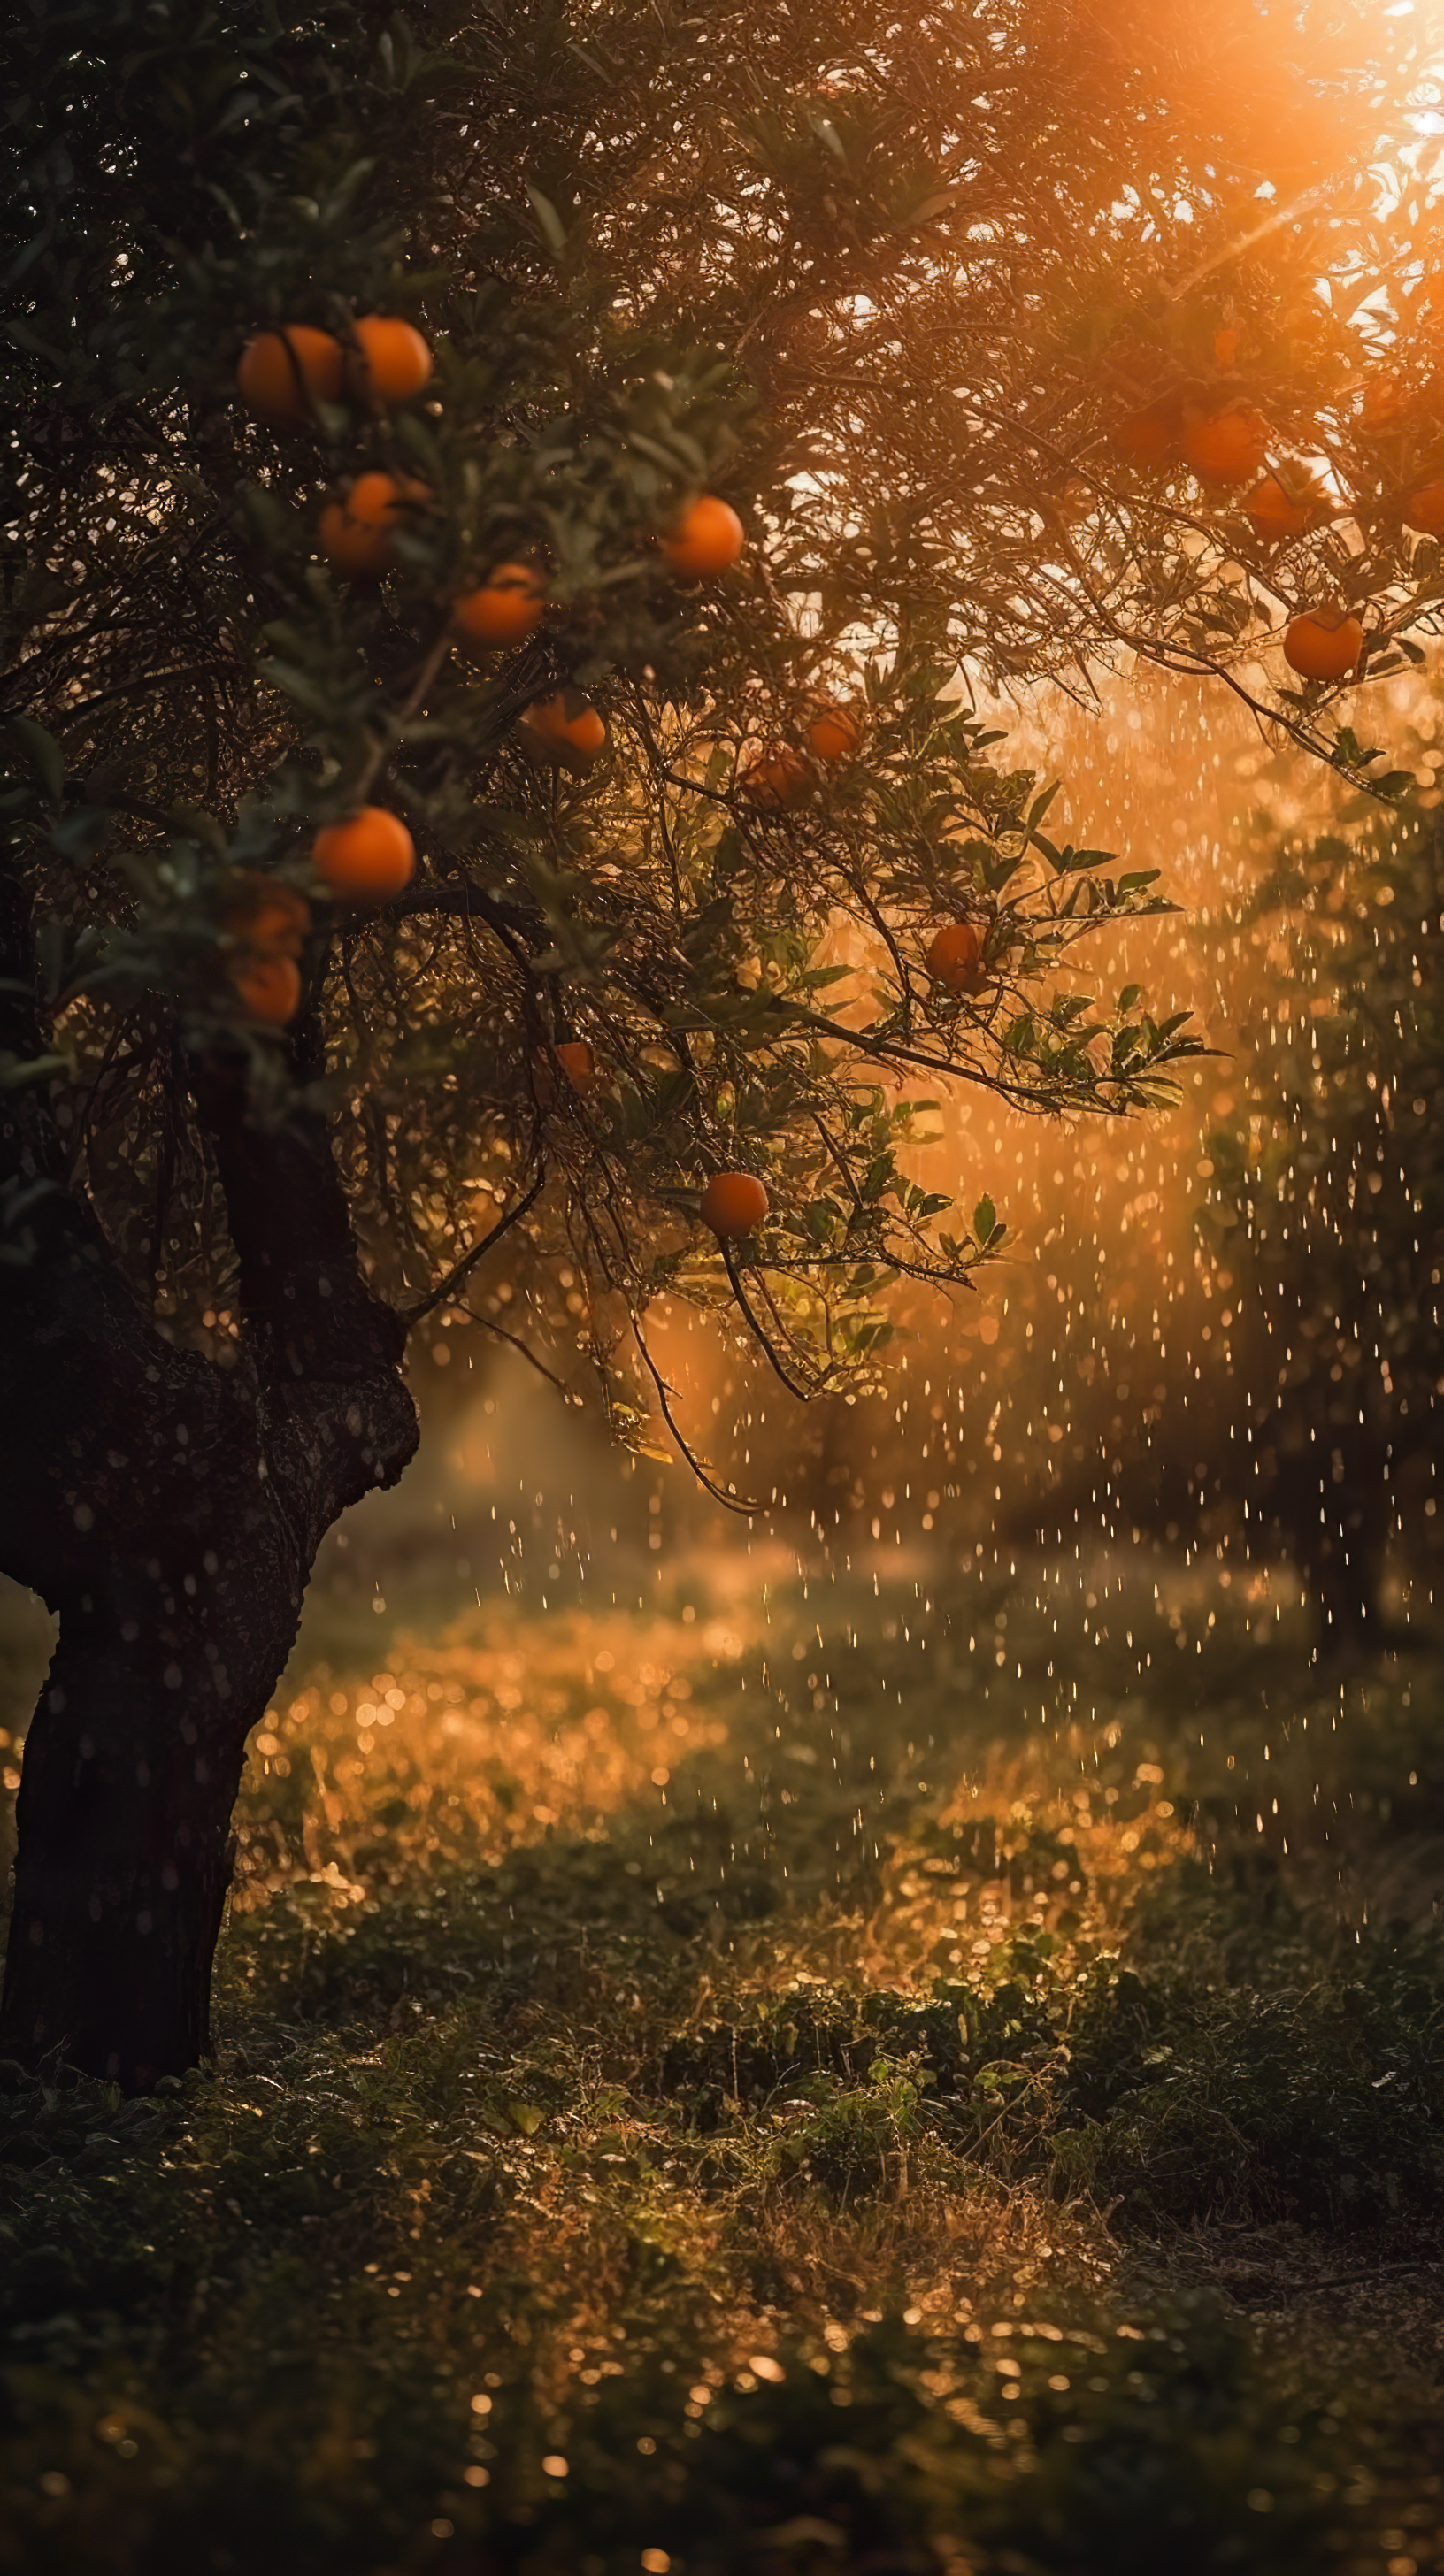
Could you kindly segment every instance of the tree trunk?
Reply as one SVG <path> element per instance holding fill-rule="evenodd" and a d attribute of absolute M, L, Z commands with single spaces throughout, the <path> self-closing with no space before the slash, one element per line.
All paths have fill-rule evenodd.
<path fill-rule="evenodd" d="M 19 1847 L 0 2035 L 0 2051 L 32 2063 L 52 2053 L 131 2092 L 193 2064 L 209 2049 L 209 1983 L 232 1861 L 231 1814 L 243 1765 L 246 1733 L 263 1711 L 293 1634 L 295 1616 L 258 1597 L 252 1629 L 229 1666 L 191 1651 L 185 1662 L 154 1638 L 126 1644 L 110 1619 L 67 1619 L 27 1742 L 17 1816 Z"/>
<path fill-rule="evenodd" d="M 192 1067 L 193 1113 L 224 1194 L 245 1334 L 240 1365 L 228 1371 L 170 1343 L 113 1256 L 86 1198 L 73 1185 L 44 1081 L 5 1079 L 5 1062 L 40 1054 L 19 890 L 0 865 L 0 1565 L 60 1614 L 58 1648 L 25 1743 L 13 1909 L 0 2007 L 0 2053 L 30 2064 L 55 2056 L 134 2091 L 195 2063 L 208 2047 L 210 1974 L 232 1860 L 230 1820 L 250 1728 L 260 1719 L 292 1644 L 319 1539 L 354 1499 L 399 1477 L 416 1446 L 416 1414 L 399 1372 L 406 1328 L 366 1287 L 323 1117 L 299 1086 L 281 1117 L 253 1114 L 241 1055 Z M 315 1024 L 303 1024 L 292 1046 L 297 1086 L 317 1073 Z"/>

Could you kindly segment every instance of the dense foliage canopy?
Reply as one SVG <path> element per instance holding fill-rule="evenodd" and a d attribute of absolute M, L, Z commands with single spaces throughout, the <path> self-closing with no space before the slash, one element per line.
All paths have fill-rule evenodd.
<path fill-rule="evenodd" d="M 970 699 L 1047 675 L 1083 693 L 1099 653 L 1213 668 L 1338 763 L 1368 765 L 1320 682 L 1275 687 L 1253 667 L 1263 628 L 1335 595 L 1362 609 L 1371 668 L 1438 600 L 1438 540 L 1405 532 L 1408 496 L 1437 470 L 1430 207 L 1407 162 L 1422 66 L 1411 28 L 1368 10 L 1035 5 L 941 6 L 900 22 L 862 0 L 822 17 L 757 8 L 425 11 L 412 27 L 371 10 L 74 3 L 19 38 L 9 219 L 17 243 L 5 391 L 18 442 L 10 558 L 12 821 L 38 907 L 43 1053 L 14 1075 L 43 1078 L 109 1238 L 172 1332 L 234 1357 L 234 1269 L 194 1066 L 240 1046 L 259 1113 L 281 1119 L 296 1085 L 326 1108 L 368 1265 L 411 1315 L 460 1299 L 489 1223 L 509 1223 L 531 1303 L 599 1364 L 622 1429 L 636 1418 L 612 1358 L 659 1289 L 733 1302 L 796 1386 L 866 1380 L 886 1328 L 876 1294 L 899 1271 L 958 1278 L 999 1238 L 987 1189 L 965 1225 L 900 1169 L 922 1088 L 956 1076 L 1042 1110 L 1146 1104 L 1190 1040 L 1095 986 L 1100 925 L 1157 901 L 1151 860 L 1057 847 L 1036 776 L 1007 768 Z M 342 389 L 281 431 L 237 401 L 236 359 L 258 329 L 307 323 L 347 344 L 368 312 L 414 316 L 438 357 L 420 398 L 379 409 Z M 324 899 L 312 836 L 372 798 L 404 815 L 421 857 L 413 883 L 384 905 Z M 248 1011 L 243 912 L 264 875 L 311 898 L 303 1009 L 288 1036 Z M 381 585 L 316 559 L 321 516 L 360 471 L 389 473 L 404 494 Z M 713 584 L 678 583 L 654 540 L 699 488 L 733 500 L 748 534 L 740 565 Z M 517 558 L 542 568 L 547 618 L 512 652 L 465 649 L 454 602 Z M 562 686 L 597 707 L 609 740 L 585 776 L 527 753 L 522 714 Z M 773 1208 L 763 1233 L 724 1253 L 697 1217 L 707 1175 L 733 1166 L 765 1178 Z M 1268 463 L 1308 524 L 1282 543 L 1239 508 Z M 971 990 L 928 974 L 931 941 L 961 919 L 983 944 Z M 820 700 L 850 707 L 849 757 L 820 761 L 805 730 Z M 560 1071 L 555 1046 L 592 1048 L 582 1088 Z"/>

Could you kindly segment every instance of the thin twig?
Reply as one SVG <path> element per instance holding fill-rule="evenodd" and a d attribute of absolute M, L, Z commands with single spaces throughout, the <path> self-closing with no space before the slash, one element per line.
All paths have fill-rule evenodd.
<path fill-rule="evenodd" d="M 228 662 L 208 661 L 186 666 L 176 666 L 156 672 L 145 672 L 101 690 L 78 706 L 64 711 L 64 721 L 60 728 L 62 735 L 70 733 L 78 723 L 97 708 L 118 697 L 177 681 L 206 677 L 228 672 L 237 677 L 242 676 L 235 665 Z"/>
<path fill-rule="evenodd" d="M 452 1303 L 474 1323 L 510 1344 L 540 1375 L 565 1396 L 567 1392 L 566 1382 L 547 1366 L 521 1337 L 463 1302 L 453 1299 Z"/>
<path fill-rule="evenodd" d="M 454 1300 L 454 1293 L 489 1250 L 526 1215 L 539 1197 L 547 1176 L 543 1164 L 531 1188 L 485 1237 L 480 1239 L 424 1298 L 410 1308 L 399 1310 L 401 1320 L 409 1330 L 438 1306 Z"/>
<path fill-rule="evenodd" d="M 364 802 L 373 784 L 396 747 L 399 728 L 418 712 L 442 664 L 452 648 L 454 637 L 448 622 L 427 654 L 415 683 L 399 711 L 392 717 L 389 731 L 375 744 L 354 789 L 358 803 Z"/>
<path fill-rule="evenodd" d="M 1247 251 L 1294 219 L 1315 198 L 1323 199 L 1324 187 L 1317 185 L 1304 191 L 1282 208 L 1270 213 L 1265 221 L 1248 231 L 1233 238 L 1223 248 L 1197 264 L 1165 298 L 1167 304 L 1175 304 L 1212 273 Z"/>
<path fill-rule="evenodd" d="M 732 1252 L 726 1241 L 722 1239 L 720 1246 L 724 1262 L 738 1305 L 774 1371 L 791 1393 L 804 1403 L 810 1401 L 812 1391 L 798 1384 L 783 1365 L 770 1339 L 760 1323 L 742 1285 Z"/>
<path fill-rule="evenodd" d="M 640 1320 L 635 1314 L 630 1318 L 634 1338 L 657 1392 L 660 1408 L 668 1428 L 692 1471 L 710 1494 L 725 1508 L 745 1517 L 755 1516 L 762 1509 L 761 1505 L 723 1490 L 685 1438 L 671 1410 L 669 1396 L 673 1392 L 656 1366 L 641 1330 Z"/>

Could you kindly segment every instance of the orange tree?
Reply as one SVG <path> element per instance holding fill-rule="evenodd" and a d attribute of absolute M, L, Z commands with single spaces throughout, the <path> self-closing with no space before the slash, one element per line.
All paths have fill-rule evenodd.
<path fill-rule="evenodd" d="M 1236 1110 L 1206 1138 L 1212 1170 L 1201 1222 L 1235 1310 L 1224 1358 L 1232 1401 L 1212 1369 L 1210 1487 L 1240 1503 L 1255 1535 L 1282 1534 L 1310 1586 L 1326 1650 L 1364 1646 L 1381 1635 L 1379 1589 L 1388 1539 L 1400 1533 L 1417 1548 L 1436 1512 L 1439 1397 L 1444 1378 L 1440 1285 L 1444 1248 L 1444 1158 L 1437 1119 L 1444 1055 L 1439 999 L 1444 932 L 1444 847 L 1434 815 L 1285 848 L 1255 897 L 1257 916 L 1278 922 L 1281 956 L 1263 1005 L 1243 1031 Z"/>
<path fill-rule="evenodd" d="M 1148 1105 L 1193 1041 L 1087 971 L 1107 923 L 1158 902 L 1154 871 L 1050 838 L 1048 789 L 1003 759 L 967 693 L 1048 678 L 1077 691 L 1110 651 L 1218 673 L 1325 758 L 1358 766 L 1317 641 L 1278 689 L 1242 676 L 1260 635 L 1307 614 L 1377 671 L 1437 601 L 1435 334 L 1423 185 L 1381 230 L 1378 154 L 1410 138 L 1407 22 L 1302 4 L 1285 39 L 1250 0 L 1190 10 L 1003 0 L 902 21 L 856 0 L 815 23 L 738 4 L 687 19 L 640 0 L 397 18 L 324 4 L 280 22 L 257 0 L 60 0 L 14 38 L 8 151 L 6 843 L 0 906 L 0 1563 L 59 1613 L 59 1645 L 26 1745 L 0 2049 L 144 2084 L 200 2053 L 243 1748 L 290 1646 L 316 1544 L 349 1502 L 402 1473 L 417 1436 L 401 1368 L 407 1337 L 444 1309 L 519 1316 L 592 1363 L 622 1435 L 674 1408 L 645 1342 L 659 1291 L 726 1309 L 797 1391 L 872 1381 L 898 1274 L 963 1283 L 1002 1231 L 985 1186 L 965 1220 L 905 1172 L 923 1092 L 956 1080 L 1041 1113 Z"/>

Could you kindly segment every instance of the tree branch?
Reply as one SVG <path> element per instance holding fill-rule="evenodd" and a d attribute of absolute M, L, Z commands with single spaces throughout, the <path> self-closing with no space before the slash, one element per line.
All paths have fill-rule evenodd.
<path fill-rule="evenodd" d="M 692 1471 L 708 1492 L 725 1508 L 749 1519 L 761 1511 L 760 1504 L 723 1490 L 683 1434 L 672 1411 L 669 1399 L 673 1391 L 665 1380 L 653 1359 L 641 1330 L 639 1319 L 634 1313 L 630 1319 L 634 1338 L 657 1393 L 660 1408 L 668 1428 Z"/>
<path fill-rule="evenodd" d="M 754 1336 L 776 1374 L 791 1393 L 803 1402 L 810 1401 L 813 1391 L 797 1383 L 783 1365 L 770 1338 L 760 1323 L 742 1285 L 734 1256 L 728 1244 L 724 1239 L 720 1245 L 724 1262 L 738 1305 Z"/>
<path fill-rule="evenodd" d="M 249 1095 L 245 1052 L 236 1046 L 190 1062 L 192 1088 L 213 1149 L 239 1269 L 239 1303 L 260 1385 L 261 1434 L 267 1466 L 299 1523 L 298 1544 L 308 1564 L 321 1537 L 342 1510 L 373 1487 L 395 1483 L 418 1445 L 417 1413 L 399 1371 L 407 1333 L 402 1319 L 367 1286 L 324 1115 L 307 1092 L 297 1091 L 277 1117 L 263 1116 Z M 308 1016 L 297 1023 L 292 1050 L 311 1070 L 317 1038 Z"/>
<path fill-rule="evenodd" d="M 547 1174 L 543 1163 L 529 1191 L 514 1205 L 491 1231 L 474 1245 L 423 1299 L 398 1313 L 397 1320 L 405 1333 L 438 1307 L 454 1299 L 455 1293 L 490 1249 L 527 1214 L 541 1193 Z"/>

